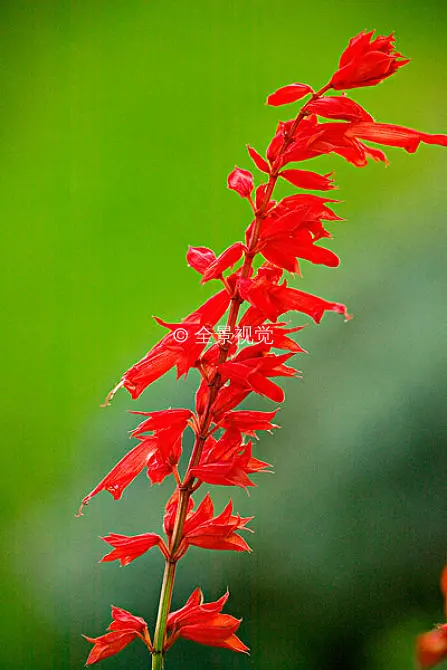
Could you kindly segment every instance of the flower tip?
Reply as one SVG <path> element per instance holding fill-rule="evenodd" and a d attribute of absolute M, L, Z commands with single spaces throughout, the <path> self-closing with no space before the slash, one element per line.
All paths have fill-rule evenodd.
<path fill-rule="evenodd" d="M 83 516 L 83 511 L 82 511 L 84 507 L 87 503 L 81 502 L 81 504 L 77 512 L 74 516 L 76 517 L 74 518 L 79 518 Z"/>
<path fill-rule="evenodd" d="M 111 405 L 111 402 L 114 396 L 119 389 L 124 386 L 124 379 L 122 379 L 107 395 L 104 401 L 100 406 L 102 408 L 106 407 Z"/>

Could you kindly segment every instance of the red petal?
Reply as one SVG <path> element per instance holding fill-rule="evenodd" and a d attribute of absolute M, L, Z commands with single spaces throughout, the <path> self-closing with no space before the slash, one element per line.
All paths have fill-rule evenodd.
<path fill-rule="evenodd" d="M 122 567 L 128 564 L 146 552 L 153 547 L 158 545 L 163 542 L 161 537 L 153 533 L 148 533 L 135 536 L 129 536 L 112 533 L 107 536 L 100 538 L 115 548 L 111 552 L 105 555 L 100 562 L 110 562 L 115 560 L 119 560 Z M 112 630 L 117 628 L 112 626 Z"/>
<path fill-rule="evenodd" d="M 137 633 L 125 631 L 113 631 L 97 638 L 83 637 L 88 641 L 94 644 L 94 646 L 89 655 L 86 662 L 86 665 L 91 665 L 118 653 L 123 649 L 131 642 L 135 639 Z"/>
<path fill-rule="evenodd" d="M 123 457 L 97 486 L 83 499 L 79 513 L 80 514 L 83 506 L 87 504 L 93 497 L 103 490 L 108 491 L 116 501 L 121 497 L 124 490 L 138 474 L 142 471 L 146 464 L 148 457 L 156 448 L 156 438 L 149 438 L 135 447 Z"/>
<path fill-rule="evenodd" d="M 124 630 L 128 631 L 132 629 L 136 632 L 142 633 L 147 626 L 145 620 L 141 617 L 136 616 L 123 609 L 112 605 L 112 615 L 113 621 L 108 630 Z"/>
<path fill-rule="evenodd" d="M 278 106 L 295 102 L 310 93 L 314 92 L 310 86 L 298 83 L 294 83 L 280 88 L 277 90 L 267 98 L 267 104 L 273 106 Z"/>
<path fill-rule="evenodd" d="M 420 142 L 447 146 L 447 135 L 423 133 L 412 129 L 391 124 L 386 124 L 370 122 L 363 122 L 361 123 L 353 124 L 345 134 L 349 137 L 355 137 L 379 143 L 403 148 L 410 153 L 416 152 Z"/>
<path fill-rule="evenodd" d="M 310 102 L 306 105 L 306 111 L 331 119 L 337 119 L 356 122 L 361 121 L 373 121 L 373 117 L 359 104 L 350 98 L 343 96 L 325 96 Z"/>

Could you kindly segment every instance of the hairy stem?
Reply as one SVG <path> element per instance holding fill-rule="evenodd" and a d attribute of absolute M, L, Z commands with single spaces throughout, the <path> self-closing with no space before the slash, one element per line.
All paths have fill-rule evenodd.
<path fill-rule="evenodd" d="M 222 384 L 221 375 L 217 370 L 209 385 L 210 390 L 206 408 L 201 419 L 195 442 L 184 479 L 178 487 L 179 493 L 179 499 L 170 546 L 170 559 L 166 561 L 160 597 L 158 614 L 154 636 L 154 648 L 152 660 L 152 670 L 162 670 L 164 666 L 163 656 L 166 639 L 167 619 L 170 611 L 177 561 L 175 556 L 183 536 L 183 529 L 188 507 L 188 503 L 194 487 L 194 476 L 190 475 L 191 470 L 199 464 L 203 447 L 208 435 L 213 413 L 213 407 Z M 292 142 L 294 133 L 298 125 L 306 115 L 306 105 L 304 105 L 296 118 L 289 135 L 285 138 L 272 167 L 262 203 L 255 213 L 255 221 L 242 267 L 241 276 L 245 278 L 250 276 L 259 236 L 261 224 L 266 215 L 266 211 L 275 187 L 281 165 L 282 156 Z M 232 299 L 225 332 L 234 335 L 240 309 L 243 299 L 237 290 Z M 229 354 L 229 347 L 227 342 L 221 342 L 218 366 L 226 362 Z M 330 88 L 328 84 L 310 97 L 312 101 L 321 96 Z"/>

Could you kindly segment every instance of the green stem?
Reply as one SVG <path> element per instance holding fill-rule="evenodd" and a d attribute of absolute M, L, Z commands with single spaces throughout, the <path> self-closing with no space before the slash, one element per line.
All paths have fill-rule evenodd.
<path fill-rule="evenodd" d="M 163 648 L 168 616 L 170 610 L 176 567 L 176 562 L 166 561 L 160 597 L 158 616 L 154 636 L 154 650 L 152 654 L 152 670 L 162 670 L 164 666 Z"/>

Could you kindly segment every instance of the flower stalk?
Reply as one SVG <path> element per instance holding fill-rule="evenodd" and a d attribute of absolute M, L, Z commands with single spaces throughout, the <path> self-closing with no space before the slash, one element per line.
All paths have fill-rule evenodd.
<path fill-rule="evenodd" d="M 247 200 L 255 216 L 245 232 L 245 243 L 237 241 L 218 256 L 207 247 L 189 247 L 187 263 L 202 276 L 202 284 L 215 279 L 221 288 L 199 308 L 174 325 L 155 319 L 170 331 L 141 360 L 129 369 L 107 398 L 106 405 L 119 388 L 124 388 L 136 399 L 150 385 L 175 366 L 179 377 L 194 369 L 200 375 L 194 410 L 182 408 L 137 413 L 144 418 L 131 435 L 139 441 L 83 500 L 80 509 L 101 491 L 108 491 L 117 501 L 134 478 L 145 469 L 152 483 L 160 483 L 171 475 L 176 487 L 166 504 L 163 525 L 166 540 L 152 532 L 130 537 L 113 532 L 102 539 L 114 548 L 101 561 L 118 561 L 125 566 L 157 545 L 166 561 L 152 643 L 146 620 L 114 606 L 109 632 L 97 638 L 85 638 L 94 645 L 87 660 L 88 666 L 117 653 L 138 637 L 152 655 L 152 670 L 162 670 L 166 651 L 180 638 L 245 653 L 249 650 L 236 634 L 242 620 L 221 612 L 228 598 L 228 592 L 213 602 L 205 603 L 202 591 L 196 587 L 184 606 L 172 612 L 173 591 L 178 563 L 191 545 L 213 550 L 252 551 L 241 534 L 252 519 L 233 514 L 232 501 L 215 517 L 211 494 L 207 493 L 196 506 L 196 492 L 204 484 L 247 488 L 254 485 L 249 476 L 266 470 L 270 465 L 252 456 L 252 439 L 260 430 L 272 432 L 277 408 L 270 412 L 236 409 L 252 392 L 279 404 L 284 401 L 284 390 L 272 378 L 297 376 L 297 371 L 285 363 L 295 354 L 306 353 L 289 335 L 303 327 L 290 328 L 278 318 L 293 310 L 319 323 L 327 311 L 350 318 L 345 306 L 288 286 L 283 273 L 300 274 L 301 261 L 337 268 L 340 259 L 320 242 L 331 238 L 325 223 L 341 220 L 327 203 L 336 203 L 332 198 L 300 191 L 327 191 L 335 188 L 333 177 L 302 169 L 288 169 L 286 165 L 334 153 L 357 167 L 364 167 L 370 159 L 386 163 L 388 158 L 381 150 L 365 144 L 365 140 L 415 151 L 420 143 L 447 145 L 447 136 L 424 133 L 399 126 L 378 123 L 357 103 L 344 95 L 328 96 L 328 92 L 375 85 L 387 78 L 408 62 L 394 48 L 394 38 L 361 33 L 352 39 L 340 58 L 339 66 L 328 84 L 316 91 L 306 84 L 293 84 L 280 88 L 266 100 L 272 106 L 288 105 L 310 96 L 291 121 L 280 122 L 264 156 L 248 145 L 250 159 L 267 180 L 255 187 L 252 173 L 237 167 L 228 176 L 228 187 Z M 178 469 L 184 432 L 189 429 L 195 433 L 194 443 L 183 478 Z M 272 198 L 279 177 L 300 190 L 276 203 Z M 260 255 L 263 260 L 256 270 L 254 261 Z"/>

